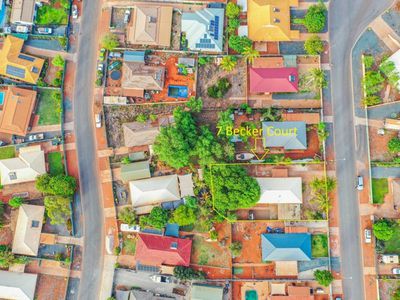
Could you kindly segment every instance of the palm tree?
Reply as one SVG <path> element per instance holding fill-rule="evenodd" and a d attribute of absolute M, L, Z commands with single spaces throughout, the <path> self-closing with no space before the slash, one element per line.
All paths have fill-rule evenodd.
<path fill-rule="evenodd" d="M 323 88 L 327 87 L 327 81 L 325 77 L 325 74 L 323 70 L 316 68 L 312 68 L 307 74 L 305 78 L 305 86 L 310 88 L 315 91 L 319 91 L 322 87 Z"/>
<path fill-rule="evenodd" d="M 222 69 L 228 72 L 232 71 L 236 66 L 237 62 L 237 61 L 236 57 L 228 55 L 229 56 L 224 56 L 221 61 L 220 65 Z"/>
<path fill-rule="evenodd" d="M 254 59 L 260 56 L 259 52 L 255 49 L 249 46 L 247 47 L 245 47 L 242 53 L 242 54 L 247 61 L 248 63 L 252 64 L 254 61 Z"/>

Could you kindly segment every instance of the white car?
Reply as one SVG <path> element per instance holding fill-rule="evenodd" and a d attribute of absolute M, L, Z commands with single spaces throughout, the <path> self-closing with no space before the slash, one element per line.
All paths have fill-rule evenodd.
<path fill-rule="evenodd" d="M 357 187 L 356 185 L 357 190 L 361 191 L 361 189 L 362 191 L 364 187 L 363 184 L 363 178 L 362 176 L 358 176 L 357 179 Z"/>
<path fill-rule="evenodd" d="M 104 68 L 104 64 L 100 63 L 99 62 L 97 70 L 102 72 L 103 74 Z"/>
<path fill-rule="evenodd" d="M 102 125 L 101 116 L 100 114 L 95 114 L 95 118 L 96 128 L 101 128 Z"/>
<path fill-rule="evenodd" d="M 400 268 L 393 268 L 392 270 L 392 274 L 394 274 L 399 275 L 400 273 Z"/>
<path fill-rule="evenodd" d="M 72 17 L 73 19 L 77 19 L 78 17 L 78 9 L 77 5 L 72 5 Z"/>
<path fill-rule="evenodd" d="M 120 230 L 123 232 L 140 232 L 140 226 L 138 225 L 129 226 L 128 224 L 121 224 L 120 226 Z"/>
<path fill-rule="evenodd" d="M 42 28 L 38 28 L 37 31 L 39 34 L 43 34 L 48 35 L 52 34 L 53 31 L 52 28 L 46 27 L 40 27 Z"/>
<path fill-rule="evenodd" d="M 364 232 L 365 243 L 371 243 L 372 241 L 372 233 L 370 229 L 365 229 Z"/>
<path fill-rule="evenodd" d="M 15 31 L 18 33 L 27 33 L 29 32 L 29 28 L 27 26 L 21 25 L 17 25 Z"/>

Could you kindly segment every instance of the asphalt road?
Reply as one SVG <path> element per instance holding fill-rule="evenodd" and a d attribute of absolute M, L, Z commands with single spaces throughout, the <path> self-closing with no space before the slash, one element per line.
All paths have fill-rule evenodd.
<path fill-rule="evenodd" d="M 83 229 L 84 243 L 82 263 L 82 271 L 78 298 L 83 300 L 90 299 L 99 299 L 99 293 L 101 285 L 103 262 L 103 252 L 104 248 L 103 237 L 103 216 L 101 199 L 99 191 L 99 187 L 98 174 L 96 162 L 96 150 L 92 108 L 97 54 L 97 39 L 96 35 L 97 29 L 98 19 L 100 15 L 100 0 L 92 0 L 90 1 L 83 1 L 83 7 L 80 18 L 79 45 L 77 51 L 77 65 L 74 90 L 74 122 L 79 169 L 80 189 L 83 217 Z"/>
<path fill-rule="evenodd" d="M 366 299 L 364 293 L 362 258 L 362 254 L 360 234 L 360 223 L 358 195 L 355 189 L 355 180 L 359 171 L 356 164 L 358 158 L 362 159 L 366 157 L 366 133 L 365 126 L 355 126 L 354 119 L 354 105 L 352 80 L 351 57 L 352 49 L 361 34 L 366 28 L 370 22 L 390 6 L 393 0 L 330 0 L 329 25 L 332 69 L 331 73 L 332 95 L 334 123 L 334 140 L 338 186 L 340 225 L 341 253 L 341 261 L 345 299 L 356 300 Z M 360 172 L 368 175 L 368 169 L 364 168 Z"/>

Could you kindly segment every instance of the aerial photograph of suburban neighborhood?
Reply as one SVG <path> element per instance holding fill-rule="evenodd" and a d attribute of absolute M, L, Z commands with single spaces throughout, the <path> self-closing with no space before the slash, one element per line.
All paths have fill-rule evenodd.
<path fill-rule="evenodd" d="M 400 0 L 0 0 L 0 299 L 28 300 L 400 300 Z"/>

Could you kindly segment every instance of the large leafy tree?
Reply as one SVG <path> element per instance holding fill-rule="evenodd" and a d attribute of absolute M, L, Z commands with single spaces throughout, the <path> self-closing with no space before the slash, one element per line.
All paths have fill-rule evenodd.
<path fill-rule="evenodd" d="M 218 142 L 211 131 L 207 126 L 202 126 L 200 129 L 200 134 L 197 141 L 195 148 L 195 154 L 198 158 L 198 162 L 201 166 L 205 166 L 214 163 L 223 159 L 224 155 L 224 151 L 222 146 Z"/>
<path fill-rule="evenodd" d="M 160 207 L 154 207 L 151 211 L 149 215 L 141 217 L 139 222 L 141 227 L 152 227 L 157 229 L 161 229 L 165 227 L 168 221 L 169 217 L 169 212 Z"/>
<path fill-rule="evenodd" d="M 114 50 L 119 44 L 118 36 L 112 33 L 107 33 L 107 34 L 103 36 L 101 43 L 102 47 L 110 51 Z"/>
<path fill-rule="evenodd" d="M 240 12 L 240 6 L 239 6 L 232 2 L 229 2 L 226 7 L 226 16 L 229 18 L 237 18 L 239 16 Z"/>
<path fill-rule="evenodd" d="M 315 35 L 314 35 L 305 41 L 304 45 L 304 49 L 308 55 L 317 55 L 323 52 L 324 48 L 324 46 L 323 42 L 319 36 Z"/>
<path fill-rule="evenodd" d="M 130 226 L 137 224 L 137 217 L 136 213 L 132 207 L 127 207 L 123 209 L 118 213 L 118 220 L 122 221 L 122 222 L 127 224 Z"/>
<path fill-rule="evenodd" d="M 70 204 L 71 200 L 69 197 L 57 196 L 48 196 L 44 198 L 44 203 L 46 211 L 47 216 L 51 219 L 50 223 L 54 225 L 61 224 L 66 224 L 67 221 L 70 217 L 71 213 Z"/>
<path fill-rule="evenodd" d="M 216 165 L 212 167 L 211 171 L 206 173 L 207 175 L 205 178 L 212 191 L 214 206 L 220 213 L 225 213 L 230 210 L 235 210 L 241 208 L 246 208 L 254 206 L 259 201 L 260 195 L 260 188 L 256 180 L 248 175 L 246 170 L 242 167 L 235 165 Z"/>
<path fill-rule="evenodd" d="M 184 226 L 193 224 L 197 221 L 196 213 L 195 209 L 190 207 L 187 205 L 181 205 L 174 211 L 170 220 L 171 223 L 176 223 L 180 226 Z"/>
<path fill-rule="evenodd" d="M 393 237 L 395 229 L 393 223 L 385 219 L 380 219 L 382 220 L 379 220 L 373 224 L 373 231 L 376 238 L 383 241 L 388 241 Z"/>
<path fill-rule="evenodd" d="M 334 278 L 331 272 L 327 270 L 317 270 L 314 272 L 314 276 L 318 283 L 326 287 L 330 285 Z"/>
<path fill-rule="evenodd" d="M 191 110 L 189 111 L 197 113 L 201 112 L 201 111 L 203 107 L 203 102 L 201 97 L 197 98 L 194 96 L 193 96 L 189 98 L 189 100 L 186 104 L 186 106 Z"/>
<path fill-rule="evenodd" d="M 304 25 L 310 33 L 316 33 L 320 32 L 324 29 L 326 22 L 326 17 L 327 11 L 326 7 L 321 0 L 318 4 L 310 6 L 304 18 L 305 19 L 295 19 L 294 21 L 295 23 Z"/>
<path fill-rule="evenodd" d="M 44 174 L 37 177 L 36 182 L 36 187 L 39 191 L 49 195 L 72 196 L 76 190 L 77 186 L 77 183 L 75 178 L 71 176 L 61 174 L 54 176 L 48 174 Z"/>

